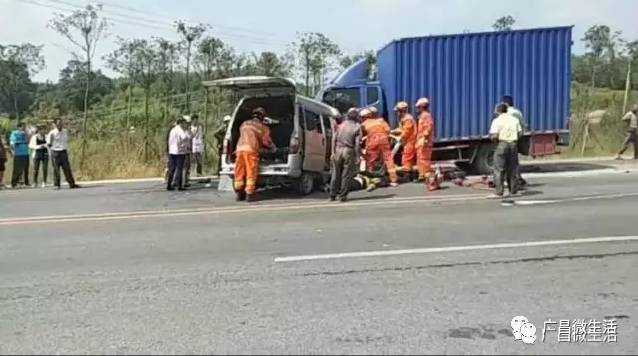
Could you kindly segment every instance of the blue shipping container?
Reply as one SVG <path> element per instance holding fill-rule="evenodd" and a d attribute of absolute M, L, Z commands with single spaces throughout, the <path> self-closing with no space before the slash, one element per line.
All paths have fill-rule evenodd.
<path fill-rule="evenodd" d="M 379 51 L 377 56 L 378 78 L 389 113 L 389 121 L 394 128 L 398 122 L 391 109 L 395 102 L 405 100 L 413 106 L 419 97 L 425 96 L 430 99 L 436 127 L 437 141 L 464 140 L 485 137 L 488 133 L 494 107 L 505 94 L 512 95 L 516 105 L 523 113 L 532 132 L 558 132 L 567 128 L 567 122 L 570 111 L 571 57 L 571 26 L 537 29 L 407 38 L 392 42 Z"/>

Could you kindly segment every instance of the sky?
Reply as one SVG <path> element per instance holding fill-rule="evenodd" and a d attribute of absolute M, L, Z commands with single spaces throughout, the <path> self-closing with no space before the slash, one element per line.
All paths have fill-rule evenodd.
<path fill-rule="evenodd" d="M 319 1 L 275 0 L 99 0 L 91 2 L 103 4 L 105 15 L 112 18 L 108 37 L 100 42 L 96 55 L 96 64 L 108 74 L 114 74 L 103 68 L 102 56 L 114 50 L 117 36 L 129 38 L 148 38 L 159 36 L 174 40 L 179 38 L 171 27 L 172 21 L 180 19 L 195 23 L 200 22 L 211 24 L 212 28 L 208 33 L 222 39 L 240 52 L 266 51 L 283 52 L 299 32 L 311 31 L 324 33 L 340 45 L 344 52 L 351 54 L 370 49 L 376 50 L 394 39 L 434 34 L 488 31 L 498 17 L 512 15 L 516 21 L 514 28 L 526 28 L 574 25 L 573 40 L 575 53 L 582 53 L 584 49 L 581 39 L 586 29 L 595 24 L 606 24 L 614 30 L 620 30 L 626 40 L 638 39 L 638 0 L 482 0 L 323 0 Z M 68 51 L 73 48 L 67 40 L 46 26 L 54 12 L 69 12 L 73 7 L 87 4 L 86 0 L 0 0 L 0 44 L 14 44 L 26 42 L 43 45 L 47 67 L 34 79 L 56 81 L 60 71 L 71 57 Z"/>

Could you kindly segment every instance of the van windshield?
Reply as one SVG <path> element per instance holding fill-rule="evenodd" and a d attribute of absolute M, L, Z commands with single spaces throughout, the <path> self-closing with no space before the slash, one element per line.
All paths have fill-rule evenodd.
<path fill-rule="evenodd" d="M 357 86 L 356 88 L 337 88 L 328 90 L 324 95 L 323 102 L 338 109 L 341 113 L 345 113 L 350 108 L 355 107 L 359 107 L 361 100 L 360 90 Z"/>

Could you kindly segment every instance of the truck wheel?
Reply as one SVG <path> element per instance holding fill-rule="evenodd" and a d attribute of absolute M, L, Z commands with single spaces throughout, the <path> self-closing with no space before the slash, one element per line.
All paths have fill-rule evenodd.
<path fill-rule="evenodd" d="M 494 158 L 495 145 L 490 143 L 484 143 L 479 146 L 477 154 L 472 164 L 473 171 L 478 174 L 485 175 L 493 173 Z"/>
<path fill-rule="evenodd" d="M 304 196 L 309 194 L 313 192 L 315 185 L 315 178 L 313 174 L 307 172 L 303 172 L 300 178 L 295 182 L 294 187 L 295 191 L 300 195 Z"/>

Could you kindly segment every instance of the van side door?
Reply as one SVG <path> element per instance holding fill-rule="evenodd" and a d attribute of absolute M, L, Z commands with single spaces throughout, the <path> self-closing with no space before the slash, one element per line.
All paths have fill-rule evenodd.
<path fill-rule="evenodd" d="M 322 115 L 321 114 L 321 120 L 322 128 L 324 135 L 323 141 L 325 149 L 325 153 L 324 170 L 329 172 L 331 168 L 332 142 L 332 138 L 334 134 L 334 123 L 331 117 Z"/>
<path fill-rule="evenodd" d="M 319 172 L 323 172 L 325 163 L 325 140 L 320 115 L 307 109 L 304 109 L 304 150 L 303 171 Z"/>

